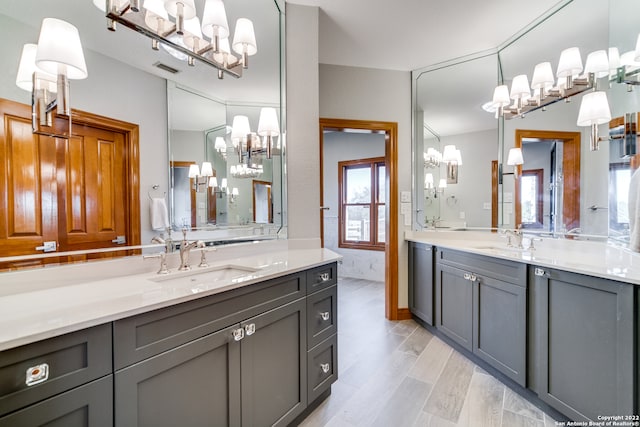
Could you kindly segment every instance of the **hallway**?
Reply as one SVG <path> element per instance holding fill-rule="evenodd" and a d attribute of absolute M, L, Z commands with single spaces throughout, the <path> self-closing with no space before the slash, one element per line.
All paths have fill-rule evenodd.
<path fill-rule="evenodd" d="M 330 426 L 398 426 L 443 426 L 550 427 L 555 425 L 551 418 L 412 320 L 394 322 L 384 319 L 384 283 L 357 279 L 339 278 L 338 293 L 339 380 L 332 386 L 332 395 L 317 408 L 301 425 L 307 427 Z"/>

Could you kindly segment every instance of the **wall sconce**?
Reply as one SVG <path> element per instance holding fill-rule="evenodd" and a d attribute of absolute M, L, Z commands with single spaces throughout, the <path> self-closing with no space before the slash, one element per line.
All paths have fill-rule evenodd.
<path fill-rule="evenodd" d="M 429 147 L 426 153 L 423 153 L 424 161 L 424 166 L 427 168 L 437 168 L 440 164 L 442 160 L 442 155 L 439 151 L 432 147 Z"/>
<path fill-rule="evenodd" d="M 214 148 L 226 161 L 226 154 L 227 146 L 224 138 L 220 136 L 219 136 L 215 138 Z"/>
<path fill-rule="evenodd" d="M 228 38 L 230 33 L 224 3 L 220 0 L 206 0 L 201 21 L 197 16 L 197 11 L 193 0 L 145 0 L 142 8 L 139 0 L 94 0 L 94 4 L 106 13 L 107 27 L 110 31 L 116 31 L 116 22 L 125 26 L 152 39 L 152 48 L 157 51 L 160 44 L 174 50 L 172 55 L 182 54 L 188 61 L 189 65 L 194 65 L 196 59 L 217 69 L 219 78 L 223 77 L 225 72 L 237 78 L 242 76 L 242 69 L 248 68 L 248 57 L 257 53 L 257 45 L 252 21 L 245 18 L 239 18 L 236 23 L 232 48 L 241 58 L 237 58 L 230 53 Z M 225 49 L 224 40 L 227 40 Z"/>
<path fill-rule="evenodd" d="M 243 115 L 237 115 L 233 117 L 231 136 L 232 142 L 237 151 L 239 158 L 239 162 L 242 163 L 243 153 L 245 152 L 250 153 L 251 149 L 251 131 L 248 117 Z M 247 157 L 251 157 L 249 153 Z"/>
<path fill-rule="evenodd" d="M 277 115 L 275 108 L 269 107 L 265 107 L 261 109 L 257 134 L 266 138 L 265 144 L 266 146 L 266 159 L 272 159 L 272 137 L 280 135 L 280 130 Z"/>
<path fill-rule="evenodd" d="M 218 195 L 218 198 L 222 198 L 226 194 L 227 190 L 227 180 L 226 178 L 222 178 L 220 187 L 218 187 L 217 177 L 213 176 L 209 178 L 209 186 L 213 195 Z M 218 188 L 217 190 L 215 189 Z"/>
<path fill-rule="evenodd" d="M 197 164 L 190 164 L 189 171 L 188 175 L 189 179 L 194 179 L 194 188 L 196 192 L 204 192 L 209 182 L 209 177 L 213 177 L 213 171 L 211 162 L 202 162 L 202 168 L 200 169 Z"/>
<path fill-rule="evenodd" d="M 598 124 L 608 123 L 611 119 L 611 114 L 606 94 L 606 92 L 600 91 L 596 91 L 585 95 L 582 99 L 577 121 L 577 125 L 582 127 L 591 126 L 590 147 L 591 151 L 595 151 L 599 149 L 599 144 L 602 139 L 598 136 Z"/>
<path fill-rule="evenodd" d="M 231 190 L 230 200 L 229 198 L 230 203 L 235 203 L 239 195 L 239 192 L 237 187 L 233 187 L 232 192 Z"/>
<path fill-rule="evenodd" d="M 458 181 L 458 166 L 462 165 L 462 161 L 461 154 L 460 150 L 456 149 L 455 145 L 446 145 L 443 150 L 442 158 L 442 162 L 446 164 L 447 169 L 446 174 L 446 182 L 452 184 L 456 184 Z"/>
<path fill-rule="evenodd" d="M 498 179 L 498 183 L 501 184 L 503 183 L 503 175 L 514 175 L 514 179 L 517 180 L 519 177 L 519 166 L 523 164 L 524 162 L 522 150 L 520 147 L 516 147 L 510 149 L 507 156 L 507 165 L 514 166 L 513 172 L 503 172 L 501 163 L 499 166 Z"/>
<path fill-rule="evenodd" d="M 444 178 L 439 180 L 438 188 L 434 186 L 434 178 L 432 173 L 426 173 L 425 176 L 425 187 L 427 198 L 430 196 L 437 198 L 438 194 L 442 194 L 447 185 L 447 180 Z"/>
<path fill-rule="evenodd" d="M 65 21 L 53 18 L 45 18 L 42 22 L 37 45 L 29 44 L 24 46 L 18 69 L 18 75 L 16 83 L 21 88 L 32 92 L 32 113 L 33 117 L 32 126 L 34 133 L 56 137 L 68 138 L 71 134 L 71 112 L 69 92 L 69 79 L 85 79 L 88 74 L 78 31 L 76 27 Z M 27 80 L 32 80 L 30 85 Z"/>

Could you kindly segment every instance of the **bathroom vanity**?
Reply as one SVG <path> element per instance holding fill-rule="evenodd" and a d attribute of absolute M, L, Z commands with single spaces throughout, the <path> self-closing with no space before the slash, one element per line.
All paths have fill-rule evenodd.
<path fill-rule="evenodd" d="M 206 268 L 160 275 L 146 271 L 83 283 L 81 271 L 67 284 L 55 277 L 62 269 L 83 270 L 88 265 L 53 268 L 52 286 L 36 285 L 23 292 L 16 292 L 9 284 L 0 298 L 3 328 L 0 340 L 0 426 L 38 425 L 51 422 L 55 425 L 128 426 L 223 425 L 235 426 L 288 425 L 307 409 L 329 395 L 331 384 L 337 380 L 337 254 L 320 249 L 279 250 L 269 247 L 259 255 L 251 245 L 244 248 L 246 255 L 238 258 L 210 255 L 220 259 Z M 116 268 L 132 262 L 143 264 L 141 258 L 98 263 L 99 268 Z M 38 272 L 21 272 L 20 281 L 30 274 L 35 276 Z M 9 272 L 2 279 L 12 278 Z"/>
<path fill-rule="evenodd" d="M 409 234 L 409 301 L 413 316 L 457 347 L 464 354 L 507 381 L 527 397 L 543 402 L 571 420 L 598 420 L 599 416 L 617 415 L 630 416 L 638 413 L 640 403 L 637 388 L 640 384 L 637 315 L 640 278 L 640 256 L 602 242 L 573 241 L 553 239 L 536 242 L 534 250 L 512 248 L 495 233 L 453 232 L 419 232 Z"/>

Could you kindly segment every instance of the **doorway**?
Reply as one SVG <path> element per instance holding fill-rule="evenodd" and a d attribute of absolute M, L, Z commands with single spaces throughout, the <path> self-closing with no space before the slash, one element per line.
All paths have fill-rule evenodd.
<path fill-rule="evenodd" d="M 385 234 L 384 257 L 385 297 L 385 316 L 390 320 L 398 320 L 410 318 L 410 313 L 408 309 L 398 309 L 398 211 L 397 201 L 398 195 L 397 160 L 397 123 L 390 122 L 321 118 L 319 122 L 320 162 L 320 208 L 325 212 L 324 197 L 324 137 L 327 132 L 343 132 L 347 131 L 359 133 L 380 134 L 384 139 L 384 178 L 386 191 L 384 196 L 385 202 Z M 321 240 L 323 248 L 325 245 L 324 215 L 321 215 L 320 222 Z"/>

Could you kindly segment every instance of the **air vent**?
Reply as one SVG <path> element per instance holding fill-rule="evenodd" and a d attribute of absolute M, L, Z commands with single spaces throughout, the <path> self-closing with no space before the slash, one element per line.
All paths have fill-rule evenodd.
<path fill-rule="evenodd" d="M 152 64 L 156 67 L 160 69 L 168 72 L 174 74 L 179 73 L 179 70 L 167 65 L 160 62 L 155 62 L 157 63 Z"/>

